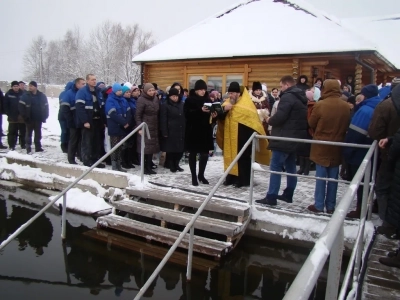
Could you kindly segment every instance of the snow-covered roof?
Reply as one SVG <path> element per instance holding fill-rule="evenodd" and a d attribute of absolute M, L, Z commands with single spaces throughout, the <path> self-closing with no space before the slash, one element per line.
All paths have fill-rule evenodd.
<path fill-rule="evenodd" d="M 341 21 L 317 9 L 304 0 L 257 0 L 247 1 L 243 0 L 227 10 L 204 20 L 133 58 L 135 62 L 163 61 L 172 60 L 212 58 L 220 58 L 292 54 L 301 54 L 364 51 L 373 51 L 377 50 L 376 44 L 341 25 Z"/>
<path fill-rule="evenodd" d="M 377 51 L 398 69 L 400 69 L 400 18 L 400 14 L 396 15 L 392 15 L 376 17 L 353 18 L 343 19 L 342 24 L 350 29 L 352 29 L 358 34 L 371 41 L 377 45 Z"/>

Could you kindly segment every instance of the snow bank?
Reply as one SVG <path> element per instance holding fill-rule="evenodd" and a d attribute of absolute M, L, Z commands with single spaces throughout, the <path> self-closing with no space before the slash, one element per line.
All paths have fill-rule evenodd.
<path fill-rule="evenodd" d="M 72 188 L 67 194 L 67 210 L 72 211 L 88 214 L 93 214 L 100 211 L 107 210 L 113 208 L 109 204 L 104 201 L 104 199 L 96 196 L 87 191 L 85 192 L 77 188 Z M 61 198 L 55 202 L 57 206 L 63 203 L 63 199 Z M 56 195 L 48 198 L 51 200 L 55 199 Z"/>
<path fill-rule="evenodd" d="M 133 187 L 137 189 L 144 189 L 148 184 L 148 182 L 147 177 L 144 177 L 144 180 L 142 184 L 141 179 L 141 177 L 137 175 L 131 175 L 128 183 L 130 187 Z"/>

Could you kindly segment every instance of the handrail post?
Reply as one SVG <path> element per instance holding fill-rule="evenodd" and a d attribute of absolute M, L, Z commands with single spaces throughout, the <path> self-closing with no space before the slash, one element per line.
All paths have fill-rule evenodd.
<path fill-rule="evenodd" d="M 373 159 L 372 176 L 371 174 L 372 182 L 374 185 L 376 184 L 377 176 L 377 168 L 379 151 L 379 147 L 380 146 L 376 145 Z M 370 220 L 372 215 L 373 205 L 373 201 L 371 201 L 368 212 L 367 219 L 368 220 Z M 373 197 L 373 194 L 375 190 L 375 186 L 373 186 L 370 192 L 372 194 L 371 197 Z"/>
<path fill-rule="evenodd" d="M 344 227 L 342 224 L 334 243 L 333 249 L 331 251 L 330 255 L 328 275 L 327 282 L 327 288 L 325 298 L 325 300 L 332 300 L 337 299 L 339 289 L 341 269 L 343 253 L 344 243 Z"/>
<path fill-rule="evenodd" d="M 147 126 L 144 126 L 142 130 L 141 139 L 141 172 L 140 170 L 141 183 L 145 182 L 144 181 L 144 167 L 145 169 L 144 162 L 144 154 L 145 142 L 145 138 L 144 136 L 147 131 L 148 131 Z"/>
<path fill-rule="evenodd" d="M 189 245 L 188 254 L 187 273 L 186 275 L 187 281 L 191 281 L 192 269 L 193 252 L 194 234 L 194 225 L 192 225 L 190 229 Z"/>
<path fill-rule="evenodd" d="M 66 192 L 63 196 L 62 213 L 62 230 L 61 237 L 62 239 L 66 239 L 66 208 L 67 198 L 67 194 Z"/>
<path fill-rule="evenodd" d="M 254 170 L 253 165 L 255 161 L 255 153 L 256 143 L 255 143 L 257 139 L 255 135 L 252 142 L 252 146 L 251 163 L 251 169 L 250 178 L 249 197 L 249 204 L 250 206 L 253 205 L 253 198 L 254 180 Z"/>
<path fill-rule="evenodd" d="M 364 180 L 363 193 L 361 209 L 360 220 L 359 224 L 361 237 L 359 240 L 359 244 L 354 246 L 358 246 L 357 251 L 355 266 L 354 271 L 354 275 L 352 276 L 356 276 L 358 282 L 358 277 L 360 273 L 361 267 L 361 263 L 364 241 L 364 230 L 365 226 L 364 225 L 367 215 L 367 208 L 369 196 L 371 173 L 371 159 L 367 164 L 366 169 L 364 175 Z"/>

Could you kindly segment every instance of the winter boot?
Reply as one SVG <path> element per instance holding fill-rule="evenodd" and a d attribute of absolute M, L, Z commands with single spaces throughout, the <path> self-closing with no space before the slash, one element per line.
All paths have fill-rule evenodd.
<path fill-rule="evenodd" d="M 390 239 L 399 239 L 399 237 L 397 234 L 397 228 L 384 221 L 382 225 L 382 226 L 377 227 L 376 233 L 383 235 L 387 238 Z"/>
<path fill-rule="evenodd" d="M 31 146 L 26 146 L 26 148 L 27 154 L 31 154 L 32 152 Z"/>
<path fill-rule="evenodd" d="M 121 166 L 126 169 L 128 169 L 135 168 L 135 167 L 130 161 L 129 153 L 129 149 L 123 149 L 121 154 L 122 158 L 122 161 Z"/>
<path fill-rule="evenodd" d="M 309 175 L 311 163 L 310 159 L 307 157 L 305 157 L 304 160 L 304 170 L 303 174 L 305 175 Z"/>
<path fill-rule="evenodd" d="M 349 212 L 346 216 L 347 218 L 351 218 L 358 219 L 360 218 L 361 211 L 361 207 L 357 206 L 356 210 Z"/>
<path fill-rule="evenodd" d="M 201 154 L 199 160 L 199 168 L 198 179 L 201 183 L 205 184 L 209 184 L 208 180 L 205 179 L 204 174 L 207 165 L 208 157 L 208 153 L 206 154 Z"/>
<path fill-rule="evenodd" d="M 117 170 L 121 172 L 125 172 L 126 174 L 127 170 L 121 167 L 121 163 L 122 162 L 118 161 L 116 163 Z"/>
<path fill-rule="evenodd" d="M 192 185 L 194 186 L 199 186 L 196 173 L 196 153 L 190 153 L 189 156 L 189 165 L 192 177 Z"/>
<path fill-rule="evenodd" d="M 112 169 L 114 171 L 118 171 L 117 162 L 118 161 L 111 161 Z"/>
<path fill-rule="evenodd" d="M 396 256 L 390 257 L 383 257 L 379 258 L 379 261 L 380 263 L 390 267 L 400 268 L 400 256 L 399 252 Z"/>
<path fill-rule="evenodd" d="M 277 204 L 278 195 L 270 195 L 266 194 L 268 195 L 264 198 L 259 200 L 254 201 L 257 203 L 260 204 L 265 204 L 273 206 L 276 206 Z"/>
<path fill-rule="evenodd" d="M 299 156 L 299 165 L 300 169 L 297 171 L 297 175 L 298 174 L 300 175 L 304 173 L 305 162 L 305 158 L 301 156 Z"/>
<path fill-rule="evenodd" d="M 63 153 L 68 153 L 68 143 L 61 143 L 61 149 Z"/>
<path fill-rule="evenodd" d="M 2 144 L 0 140 L 0 149 L 7 149 L 7 147 Z"/>
<path fill-rule="evenodd" d="M 310 205 L 307 207 L 308 210 L 314 213 L 321 213 L 325 212 L 323 210 L 321 211 L 316 208 L 314 204 Z"/>
<path fill-rule="evenodd" d="M 144 174 L 148 175 L 152 175 L 157 174 L 154 170 L 153 172 L 152 166 L 153 162 L 152 161 L 152 155 L 150 154 L 145 154 L 145 159 Z"/>
<path fill-rule="evenodd" d="M 179 166 L 179 160 L 176 159 L 175 162 L 175 167 L 177 171 L 182 172 L 185 170 Z"/>
<path fill-rule="evenodd" d="M 293 201 L 294 189 L 286 188 L 283 192 L 283 194 L 278 196 L 277 199 L 280 200 L 284 201 L 288 203 L 293 203 Z"/>
<path fill-rule="evenodd" d="M 168 155 L 168 161 L 167 160 L 164 162 L 169 162 L 168 163 L 170 167 L 170 171 L 174 173 L 177 172 L 176 164 L 175 160 L 171 157 L 170 156 L 172 155 Z"/>

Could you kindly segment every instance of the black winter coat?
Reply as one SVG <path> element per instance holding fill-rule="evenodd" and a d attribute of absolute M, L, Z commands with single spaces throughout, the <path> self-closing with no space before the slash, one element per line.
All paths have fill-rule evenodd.
<path fill-rule="evenodd" d="M 22 91 L 16 92 L 12 89 L 11 89 L 6 93 L 4 101 L 4 112 L 8 117 L 8 122 L 12 123 L 23 122 L 23 120 L 19 112 L 19 102 L 23 93 Z"/>
<path fill-rule="evenodd" d="M 186 120 L 185 141 L 185 147 L 188 152 L 204 153 L 214 149 L 212 134 L 212 127 L 210 123 L 210 113 L 203 112 L 202 109 L 204 103 L 210 102 L 207 92 L 203 97 L 198 96 L 193 90 L 191 90 L 189 96 L 185 101 L 184 106 L 184 111 Z"/>
<path fill-rule="evenodd" d="M 391 170 L 389 171 L 393 171 L 393 179 L 392 183 L 390 196 L 388 202 L 387 210 L 386 215 L 386 221 L 400 230 L 400 128 L 392 139 L 392 144 L 389 151 L 388 161 L 388 165 Z"/>
<path fill-rule="evenodd" d="M 0 90 L 0 114 L 6 114 L 4 104 L 4 95 L 1 89 Z"/>
<path fill-rule="evenodd" d="M 46 95 L 39 91 L 36 92 L 38 93 L 34 94 L 32 92 L 28 92 L 24 93 L 19 102 L 19 112 L 26 123 L 35 122 L 40 122 L 45 123 L 49 115 L 49 110 L 48 101 Z"/>
<path fill-rule="evenodd" d="M 305 139 L 307 136 L 308 123 L 307 118 L 307 101 L 305 92 L 294 86 L 281 93 L 280 101 L 276 113 L 269 120 L 269 124 L 272 128 L 271 135 L 273 136 Z M 268 149 L 280 151 L 287 153 L 292 153 L 296 152 L 299 146 L 297 142 L 288 142 L 284 141 L 270 140 Z"/>
<path fill-rule="evenodd" d="M 174 102 L 168 98 L 165 103 L 160 106 L 160 130 L 161 134 L 160 145 L 161 151 L 175 153 L 182 153 L 184 150 L 185 125 L 185 118 L 183 108 L 184 104 L 180 101 Z"/>

